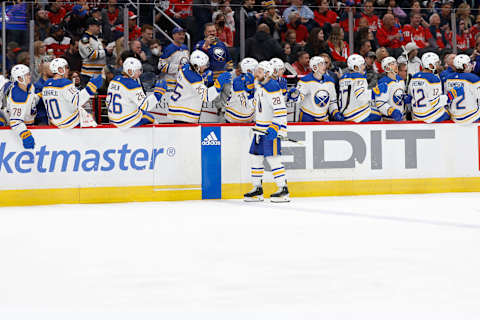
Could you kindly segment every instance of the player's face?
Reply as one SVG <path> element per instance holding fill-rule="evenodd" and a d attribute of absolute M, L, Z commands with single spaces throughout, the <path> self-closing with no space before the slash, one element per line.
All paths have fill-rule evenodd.
<path fill-rule="evenodd" d="M 18 82 L 23 84 L 24 85 L 29 85 L 31 82 L 31 77 L 30 73 L 28 73 L 26 74 L 18 79 L 19 80 Z"/>
<path fill-rule="evenodd" d="M 327 64 L 323 62 L 322 62 L 318 64 L 318 72 L 322 74 L 325 74 L 327 69 Z"/>
<path fill-rule="evenodd" d="M 358 66 L 358 71 L 359 73 L 363 73 L 365 70 L 365 64 L 362 64 Z"/>
<path fill-rule="evenodd" d="M 139 78 L 142 73 L 142 70 L 141 69 L 137 69 L 133 74 L 132 79 L 134 79 L 135 80 Z"/>
<path fill-rule="evenodd" d="M 396 62 L 392 62 L 390 65 L 390 68 L 392 71 L 393 72 L 397 74 L 398 74 L 398 64 Z"/>
<path fill-rule="evenodd" d="M 265 77 L 265 73 L 263 69 L 261 68 L 257 68 L 255 71 L 255 78 L 259 81 L 261 82 L 264 81 Z"/>
<path fill-rule="evenodd" d="M 175 41 L 179 43 L 183 44 L 185 40 L 185 32 L 178 32 L 173 35 L 174 42 Z"/>
<path fill-rule="evenodd" d="M 280 68 L 277 72 L 278 76 L 281 77 L 282 77 L 285 71 L 285 68 Z"/>
<path fill-rule="evenodd" d="M 202 74 L 207 70 L 208 66 L 206 64 L 205 66 L 201 66 L 199 69 L 199 73 Z"/>

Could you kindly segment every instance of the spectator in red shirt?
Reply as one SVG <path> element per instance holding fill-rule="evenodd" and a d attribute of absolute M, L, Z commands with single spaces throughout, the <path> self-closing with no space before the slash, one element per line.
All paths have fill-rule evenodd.
<path fill-rule="evenodd" d="M 477 35 L 480 31 L 480 15 L 477 15 L 476 18 L 475 23 L 470 29 L 471 43 L 475 43 L 475 39 Z"/>
<path fill-rule="evenodd" d="M 438 14 L 434 13 L 429 17 L 430 26 L 429 30 L 436 42 L 438 49 L 444 49 L 447 47 L 451 47 L 444 32 L 440 27 L 440 17 Z"/>
<path fill-rule="evenodd" d="M 376 36 L 378 41 L 379 46 L 382 46 L 390 49 L 392 56 L 397 56 L 402 53 L 400 48 L 402 44 L 403 39 L 403 35 L 401 30 L 395 26 L 395 19 L 393 15 L 386 13 L 383 18 L 383 23 L 382 27 L 378 29 Z"/>
<path fill-rule="evenodd" d="M 384 47 L 382 47 L 378 49 L 377 50 L 375 54 L 376 54 L 376 59 L 373 66 L 374 71 L 379 74 L 385 72 L 382 67 L 381 64 L 381 62 L 384 58 L 389 56 L 389 54 L 386 48 Z"/>
<path fill-rule="evenodd" d="M 120 11 L 119 7 L 117 5 L 117 0 L 108 0 L 107 6 L 106 13 L 108 19 L 108 23 L 112 26 L 121 23 L 119 19 Z"/>
<path fill-rule="evenodd" d="M 169 3 L 169 7 L 165 12 L 176 20 L 178 21 L 192 15 L 192 0 L 170 0 Z"/>
<path fill-rule="evenodd" d="M 298 54 L 298 58 L 296 62 L 292 65 L 295 70 L 299 76 L 303 76 L 306 75 L 311 72 L 309 65 L 309 58 L 310 60 L 309 54 L 305 51 L 300 51 Z"/>
<path fill-rule="evenodd" d="M 470 42 L 471 38 L 469 33 L 469 29 L 468 29 L 464 20 L 459 20 L 458 23 L 456 39 L 457 49 L 462 52 L 458 52 L 460 53 L 464 53 L 469 54 L 474 50 L 470 50 L 473 46 L 474 44 Z M 451 45 L 453 46 L 452 42 L 453 40 L 452 32 L 450 32 L 448 37 Z"/>
<path fill-rule="evenodd" d="M 363 17 L 367 19 L 368 23 L 368 27 L 369 27 L 371 31 L 376 32 L 380 24 L 380 21 L 378 17 L 374 13 L 374 1 L 372 0 L 366 0 L 364 4 L 363 12 L 361 13 L 361 17 Z"/>
<path fill-rule="evenodd" d="M 226 16 L 222 13 L 220 13 L 216 15 L 215 22 L 215 26 L 217 30 L 217 36 L 220 40 L 221 41 L 225 43 L 227 47 L 233 47 L 233 34 L 231 30 L 225 25 L 226 21 Z"/>
<path fill-rule="evenodd" d="M 63 19 L 65 16 L 67 12 L 67 10 L 57 2 L 52 2 L 48 11 L 48 17 L 51 23 L 55 25 L 55 24 L 59 24 Z"/>
<path fill-rule="evenodd" d="M 411 23 L 403 27 L 404 44 L 414 41 L 420 49 L 420 56 L 424 52 L 431 51 L 436 46 L 435 41 L 430 32 L 427 28 L 422 25 L 427 23 L 422 19 L 421 14 L 415 13 L 411 16 Z"/>
<path fill-rule="evenodd" d="M 289 22 L 287 25 L 287 30 L 291 29 L 296 31 L 296 41 L 299 45 L 303 46 L 305 45 L 308 38 L 308 30 L 306 26 L 302 24 L 301 25 L 300 17 L 300 13 L 297 11 L 292 11 L 289 16 Z M 283 34 L 283 39 L 285 39 L 285 34 Z"/>
<path fill-rule="evenodd" d="M 129 19 L 128 23 L 129 37 L 129 41 L 136 40 L 140 38 L 142 31 L 141 33 L 141 29 L 137 24 L 137 20 L 136 22 L 137 15 L 136 15 L 131 11 L 128 12 Z M 115 33 L 118 34 L 123 34 L 124 30 L 123 24 L 121 25 L 117 25 L 115 28 Z"/>
<path fill-rule="evenodd" d="M 50 30 L 50 36 L 45 39 L 44 42 L 47 52 L 51 52 L 53 49 L 53 55 L 58 58 L 62 56 L 69 48 L 71 39 L 65 36 L 62 28 L 58 25 L 53 25 Z"/>
<path fill-rule="evenodd" d="M 329 0 L 323 0 L 319 1 L 320 5 L 317 10 L 314 11 L 314 20 L 321 26 L 319 27 L 323 27 L 326 23 L 331 25 L 337 22 L 338 16 L 334 11 L 330 10 L 329 5 Z"/>
<path fill-rule="evenodd" d="M 332 30 L 327 42 L 328 44 L 334 61 L 339 62 L 346 63 L 347 59 L 349 55 L 349 47 L 346 41 L 344 41 L 344 30 L 337 25 L 332 26 Z"/>

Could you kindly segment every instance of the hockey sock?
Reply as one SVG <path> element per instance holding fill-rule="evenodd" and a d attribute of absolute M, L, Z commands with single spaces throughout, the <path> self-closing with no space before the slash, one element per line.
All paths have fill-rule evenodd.
<path fill-rule="evenodd" d="M 251 172 L 252 182 L 254 186 L 261 186 L 262 184 L 262 180 L 264 172 L 263 158 L 265 158 L 263 156 L 255 155 L 250 155 L 251 159 Z"/>
<path fill-rule="evenodd" d="M 274 177 L 274 180 L 278 187 L 282 187 L 286 185 L 286 172 L 284 167 L 280 160 L 280 156 L 270 156 L 266 158 L 271 168 L 273 177 Z"/>

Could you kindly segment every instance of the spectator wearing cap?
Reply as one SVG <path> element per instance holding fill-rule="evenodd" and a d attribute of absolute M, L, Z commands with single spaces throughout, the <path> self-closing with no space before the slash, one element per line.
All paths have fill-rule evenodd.
<path fill-rule="evenodd" d="M 376 60 L 376 56 L 375 52 L 371 51 L 369 51 L 365 56 L 365 71 L 367 79 L 368 84 L 368 88 L 372 88 L 376 86 L 377 84 L 378 79 L 382 77 L 382 75 L 377 73 L 374 68 L 375 60 Z"/>
<path fill-rule="evenodd" d="M 69 69 L 73 71 L 77 71 L 79 72 L 81 71 L 82 63 L 82 58 L 79 52 L 79 41 L 77 40 L 71 39 L 70 46 L 68 49 L 62 56 L 68 63 L 69 65 Z"/>
<path fill-rule="evenodd" d="M 274 39 L 281 39 L 281 34 L 287 30 L 286 24 L 281 15 L 277 13 L 275 2 L 274 0 L 270 0 L 262 3 L 265 10 L 262 15 L 258 23 L 259 24 L 265 23 L 270 29 L 270 33 Z"/>
<path fill-rule="evenodd" d="M 435 13 L 430 16 L 429 21 L 430 25 L 429 30 L 435 40 L 437 48 L 442 50 L 448 47 L 451 47 L 448 41 L 445 33 L 440 27 L 440 16 L 436 13 Z"/>
<path fill-rule="evenodd" d="M 336 23 L 338 19 L 338 15 L 335 11 L 331 10 L 330 9 L 329 4 L 329 0 L 321 0 L 320 5 L 317 10 L 314 11 L 314 20 L 318 23 L 320 27 L 322 27 L 326 24 L 332 25 L 332 24 Z"/>
<path fill-rule="evenodd" d="M 67 51 L 70 46 L 71 39 L 65 35 L 63 28 L 58 25 L 53 25 L 50 30 L 50 36 L 45 39 L 44 42 L 47 52 L 53 52 L 53 56 L 54 54 L 57 58 L 61 56 Z"/>
<path fill-rule="evenodd" d="M 172 31 L 172 37 L 174 42 L 165 47 L 156 65 L 161 74 L 163 79 L 167 82 L 168 91 L 173 91 L 176 85 L 176 80 L 179 69 L 186 63 L 188 63 L 189 55 L 189 51 L 188 47 L 184 44 L 185 40 L 185 32 L 183 28 L 175 27 Z"/>
<path fill-rule="evenodd" d="M 306 75 L 311 72 L 309 65 L 310 56 L 309 55 L 306 51 L 299 51 L 297 60 L 292 66 L 295 70 L 297 72 L 298 76 L 302 76 Z"/>
<path fill-rule="evenodd" d="M 141 47 L 142 51 L 146 53 L 147 58 L 151 57 L 150 44 L 150 43 L 153 39 L 153 26 L 152 26 L 148 24 L 144 24 L 141 28 L 141 38 L 140 36 Z"/>
<path fill-rule="evenodd" d="M 257 28 L 256 34 L 246 40 L 245 52 L 247 57 L 252 57 L 259 61 L 268 60 L 274 57 L 280 58 L 284 61 L 285 57 L 280 46 L 276 40 L 270 35 L 270 30 L 267 24 L 260 24 Z"/>
<path fill-rule="evenodd" d="M 61 3 L 57 2 L 52 2 L 49 7 L 48 10 L 48 18 L 52 25 L 60 24 L 63 20 L 67 13 L 67 12 L 66 8 L 61 5 Z"/>
<path fill-rule="evenodd" d="M 100 75 L 106 64 L 106 57 L 112 53 L 113 49 L 112 47 L 103 48 L 103 44 L 97 38 L 100 32 L 100 22 L 93 18 L 89 18 L 87 21 L 88 28 L 83 34 L 79 43 L 79 52 L 82 59 L 81 78 L 82 86 L 85 86 L 92 76 Z"/>
<path fill-rule="evenodd" d="M 141 36 L 142 32 L 141 28 L 138 26 L 136 21 L 137 17 L 132 11 L 128 11 L 128 23 L 129 39 L 130 41 L 134 40 L 138 40 Z M 124 33 L 124 27 L 122 23 L 121 25 L 117 25 L 114 30 L 116 34 L 120 35 Z"/>
<path fill-rule="evenodd" d="M 421 61 L 419 57 L 418 56 L 418 49 L 419 49 L 415 42 L 410 42 L 405 45 L 405 52 L 397 59 L 398 63 L 406 63 L 407 65 L 407 72 L 409 76 L 410 77 L 419 72 L 420 72 L 421 68 Z"/>
<path fill-rule="evenodd" d="M 343 40 L 344 38 L 344 33 L 343 29 L 339 26 L 333 26 L 332 31 L 329 37 L 327 42 L 331 51 L 332 57 L 335 62 L 339 62 L 343 64 L 346 64 L 347 59 L 349 55 L 349 47 L 347 42 Z"/>
<path fill-rule="evenodd" d="M 365 18 L 367 20 L 369 29 L 374 32 L 376 32 L 380 25 L 380 20 L 378 16 L 374 14 L 374 1 L 372 0 L 366 0 L 364 3 L 363 10 L 361 13 L 361 17 Z"/>
<path fill-rule="evenodd" d="M 314 14 L 312 10 L 307 6 L 303 5 L 303 0 L 293 0 L 291 1 L 292 5 L 286 9 L 283 13 L 283 18 L 286 22 L 287 24 L 290 23 L 290 13 L 293 11 L 297 11 L 299 12 L 299 16 L 305 19 L 309 20 L 314 18 Z"/>
<path fill-rule="evenodd" d="M 383 18 L 383 25 L 378 30 L 376 34 L 377 39 L 379 45 L 390 49 L 392 56 L 397 56 L 401 54 L 401 50 L 402 42 L 404 41 L 402 32 L 395 24 L 395 19 L 392 14 L 386 13 Z"/>

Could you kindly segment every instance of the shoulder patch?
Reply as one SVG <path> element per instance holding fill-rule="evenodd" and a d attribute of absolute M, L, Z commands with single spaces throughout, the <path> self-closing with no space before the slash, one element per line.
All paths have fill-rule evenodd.
<path fill-rule="evenodd" d="M 28 92 L 26 92 L 19 88 L 18 85 L 14 85 L 14 86 L 11 93 L 11 99 L 16 103 L 23 103 L 27 100 L 28 94 Z"/>
<path fill-rule="evenodd" d="M 266 83 L 263 87 L 266 91 L 271 93 L 276 92 L 281 90 L 280 86 L 278 82 L 272 79 L 270 79 L 270 81 Z"/>
<path fill-rule="evenodd" d="M 197 73 L 189 69 L 185 69 L 184 71 L 182 68 L 182 72 L 184 76 L 187 81 L 193 84 L 193 83 L 202 82 L 203 80 L 203 78 Z"/>

